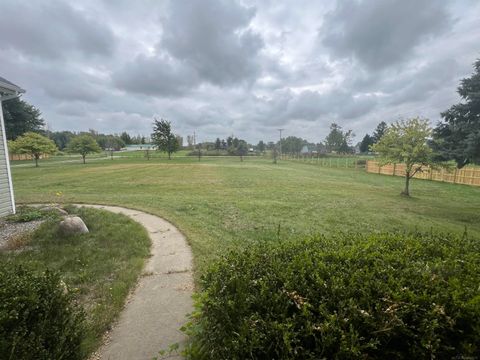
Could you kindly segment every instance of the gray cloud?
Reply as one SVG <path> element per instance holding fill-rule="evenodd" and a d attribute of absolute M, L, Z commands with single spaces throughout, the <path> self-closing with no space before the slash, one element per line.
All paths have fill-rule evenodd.
<path fill-rule="evenodd" d="M 261 38 L 247 27 L 255 14 L 254 9 L 244 7 L 235 1 L 215 0 L 195 0 L 187 4 L 177 1 L 169 1 L 168 11 L 160 17 L 162 29 L 162 35 L 156 46 L 156 53 L 148 56 L 142 54 L 113 74 L 115 84 L 120 88 L 125 90 L 149 95 L 172 96 L 182 96 L 203 83 L 209 83 L 221 86 L 237 86 L 254 81 L 262 69 L 258 54 L 263 45 Z"/>
<path fill-rule="evenodd" d="M 445 1 L 417 0 L 341 0 L 334 11 L 327 15 L 319 33 L 324 45 L 333 51 L 334 55 L 342 57 L 354 57 L 371 69 L 382 68 L 403 61 L 411 56 L 412 49 L 428 38 L 438 36 L 447 29 L 450 24 L 450 20 Z"/>
<path fill-rule="evenodd" d="M 120 88 L 128 91 L 150 95 L 159 95 L 167 97 L 182 95 L 198 85 L 200 81 L 195 71 L 183 63 L 175 61 L 170 61 L 166 58 L 153 56 L 151 57 L 140 55 L 132 62 L 124 66 L 121 70 L 114 74 L 114 82 Z"/>
<path fill-rule="evenodd" d="M 196 131 L 201 141 L 234 134 L 252 141 L 277 139 L 277 127 L 285 128 L 285 134 L 305 137 L 311 141 L 323 141 L 333 120 L 361 137 L 383 120 L 392 121 L 401 116 L 425 116 L 437 121 L 440 112 L 458 100 L 455 90 L 460 78 L 470 75 L 472 62 L 480 56 L 478 47 L 480 3 L 470 0 L 447 1 L 407 0 L 340 0 L 315 4 L 307 0 L 286 0 L 281 2 L 270 0 L 192 0 L 187 2 L 174 0 L 105 1 L 87 0 L 75 3 L 67 1 L 20 2 L 0 0 L 0 75 L 26 88 L 25 99 L 40 108 L 51 129 L 86 130 L 91 127 L 103 132 L 127 132 L 149 135 L 153 116 L 165 117 L 172 121 L 175 132 L 185 135 Z"/>
<path fill-rule="evenodd" d="M 14 49 L 22 53 L 43 58 L 65 58 L 72 53 L 78 53 L 85 56 L 98 55 L 108 56 L 112 54 L 115 43 L 113 34 L 109 27 L 96 20 L 96 14 L 88 13 L 73 8 L 68 2 L 56 1 L 37 2 L 7 1 L 0 1 L 0 12 L 2 19 L 0 23 L 0 48 L 9 49 Z"/>
<path fill-rule="evenodd" d="M 248 27 L 255 13 L 254 8 L 247 8 L 241 5 L 237 1 L 217 0 L 193 0 L 187 4 L 180 1 L 171 1 L 170 10 L 163 24 L 163 36 L 158 48 L 167 51 L 174 57 L 185 62 L 198 72 L 199 76 L 203 79 L 218 85 L 233 84 L 254 79 L 260 72 L 257 56 L 263 46 L 263 42 L 259 35 L 252 32 Z"/>

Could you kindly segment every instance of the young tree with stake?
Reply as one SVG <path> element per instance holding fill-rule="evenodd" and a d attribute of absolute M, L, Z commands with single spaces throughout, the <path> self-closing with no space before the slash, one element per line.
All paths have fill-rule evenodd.
<path fill-rule="evenodd" d="M 407 120 L 398 121 L 388 127 L 385 133 L 377 143 L 371 146 L 371 151 L 381 154 L 380 166 L 395 163 L 401 163 L 405 164 L 405 187 L 401 194 L 406 196 L 410 195 L 409 187 L 411 178 L 417 173 L 422 171 L 427 167 L 433 167 L 437 165 L 434 159 L 434 155 L 433 151 L 428 144 L 428 141 L 431 136 L 432 130 L 429 125 L 428 119 L 421 119 L 417 117 Z"/>

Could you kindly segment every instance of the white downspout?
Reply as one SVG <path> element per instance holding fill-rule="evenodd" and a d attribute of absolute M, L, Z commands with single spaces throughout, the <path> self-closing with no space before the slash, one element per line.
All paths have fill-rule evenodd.
<path fill-rule="evenodd" d="M 3 139 L 2 140 L 4 144 L 6 161 L 7 172 L 8 180 L 10 191 L 11 203 L 13 212 L 15 215 L 16 211 L 15 202 L 13 189 L 13 185 L 10 167 L 10 164 L 8 148 L 6 136 L 5 126 L 3 112 L 2 102 L 2 98 L 0 96 L 0 123 L 1 123 Z"/>

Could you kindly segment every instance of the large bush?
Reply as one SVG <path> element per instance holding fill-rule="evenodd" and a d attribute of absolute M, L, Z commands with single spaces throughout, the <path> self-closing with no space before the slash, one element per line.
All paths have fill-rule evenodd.
<path fill-rule="evenodd" d="M 240 253 L 231 252 L 214 264 L 201 280 L 203 290 L 197 301 L 198 311 L 192 315 L 192 322 L 186 329 L 192 338 L 187 352 L 191 358 L 223 359 L 448 359 L 458 356 L 478 356 L 480 351 L 480 244 L 478 240 L 458 236 L 433 234 L 376 234 L 367 236 L 357 235 L 317 236 L 307 240 L 255 245 Z"/>
<path fill-rule="evenodd" d="M 0 270 L 0 359 L 44 360 L 51 359 L 80 359 L 80 344 L 82 336 L 82 326 L 83 314 L 74 303 L 71 296 L 56 274 L 49 272 L 39 275 L 19 267 L 6 266 Z"/>

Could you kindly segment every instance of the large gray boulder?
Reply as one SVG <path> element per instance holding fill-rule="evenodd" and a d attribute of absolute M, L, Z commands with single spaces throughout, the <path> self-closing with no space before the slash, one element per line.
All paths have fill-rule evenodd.
<path fill-rule="evenodd" d="M 65 235 L 81 234 L 88 233 L 89 231 L 87 227 L 81 218 L 77 216 L 67 216 L 61 221 L 59 225 L 59 232 Z"/>

